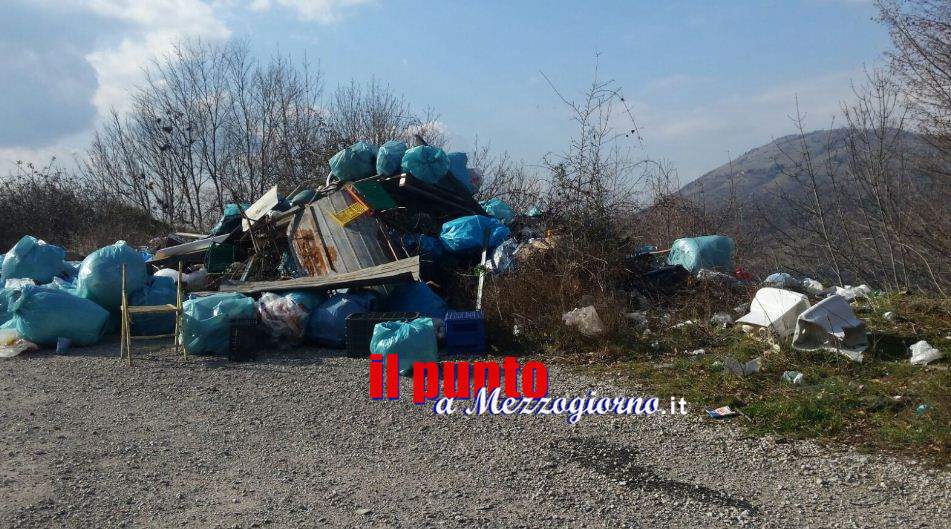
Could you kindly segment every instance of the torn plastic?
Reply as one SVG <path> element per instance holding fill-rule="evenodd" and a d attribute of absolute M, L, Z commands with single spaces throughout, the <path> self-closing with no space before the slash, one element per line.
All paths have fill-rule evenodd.
<path fill-rule="evenodd" d="M 264 293 L 260 298 L 257 305 L 259 317 L 271 337 L 280 340 L 301 340 L 304 336 L 310 313 L 304 305 L 300 304 L 290 296 L 283 296 L 273 293 Z"/>
<path fill-rule="evenodd" d="M 578 331 L 587 336 L 595 336 L 603 333 L 605 329 L 603 324 L 594 306 L 585 306 L 587 307 L 578 308 L 563 314 L 562 318 L 565 325 L 577 328 Z"/>
<path fill-rule="evenodd" d="M 735 376 L 744 377 L 757 373 L 761 368 L 761 362 L 760 358 L 755 358 L 749 361 L 742 363 L 731 357 L 727 357 L 723 361 L 724 368 Z"/>
<path fill-rule="evenodd" d="M 804 376 L 802 372 L 796 371 L 784 371 L 781 377 L 781 380 L 786 383 L 794 385 L 801 385 L 803 381 Z"/>
<path fill-rule="evenodd" d="M 411 371 L 415 362 L 436 362 L 438 358 L 436 335 L 433 320 L 429 318 L 418 318 L 409 322 L 393 321 L 378 323 L 374 326 L 370 347 L 371 353 L 383 355 L 384 365 L 388 361 L 387 354 L 398 354 L 398 369 L 400 373 L 405 374 Z"/>
<path fill-rule="evenodd" d="M 809 299 L 803 294 L 786 290 L 768 287 L 764 287 L 758 290 L 750 305 L 750 312 L 735 322 L 739 324 L 749 324 L 769 329 L 781 336 L 790 336 L 795 330 L 798 315 L 810 307 Z"/>
<path fill-rule="evenodd" d="M 38 345 L 32 342 L 23 339 L 15 329 L 6 329 L 0 328 L 0 358 L 12 358 L 26 351 L 39 349 Z"/>
<path fill-rule="evenodd" d="M 492 252 L 490 258 L 486 261 L 485 266 L 486 270 L 495 274 L 504 273 L 514 268 L 516 261 L 515 256 L 520 246 L 518 242 L 513 239 L 507 239 Z"/>
<path fill-rule="evenodd" d="M 853 360 L 859 362 L 863 361 L 863 352 L 869 346 L 864 322 L 857 318 L 847 300 L 840 295 L 831 295 L 802 313 L 798 317 L 792 344 L 797 350 L 810 350 L 823 349 L 840 353 Z"/>
<path fill-rule="evenodd" d="M 943 354 L 941 351 L 931 346 L 927 341 L 922 340 L 910 346 L 909 351 L 911 355 L 910 363 L 914 365 L 926 365 L 931 362 L 942 358 Z"/>
<path fill-rule="evenodd" d="M 834 287 L 834 295 L 840 296 L 850 302 L 860 297 L 867 298 L 871 295 L 872 289 L 867 285 L 863 284 L 855 287 L 847 285 L 843 287 Z"/>

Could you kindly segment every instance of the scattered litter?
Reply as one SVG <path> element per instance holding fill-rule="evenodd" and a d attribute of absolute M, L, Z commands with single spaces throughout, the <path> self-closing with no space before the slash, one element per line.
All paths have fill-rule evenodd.
<path fill-rule="evenodd" d="M 719 271 L 702 268 L 695 273 L 698 282 L 715 283 L 724 286 L 732 286 L 737 284 L 739 280 L 735 276 Z"/>
<path fill-rule="evenodd" d="M 488 271 L 497 274 L 506 272 L 514 268 L 516 260 L 515 257 L 520 245 L 513 239 L 508 239 L 497 247 L 492 253 L 490 258 L 486 261 L 485 266 Z"/>
<path fill-rule="evenodd" d="M 577 308 L 562 315 L 563 322 L 568 326 L 577 328 L 583 334 L 587 336 L 594 336 L 603 333 L 605 329 L 601 320 L 594 306 L 585 306 L 587 307 Z"/>
<path fill-rule="evenodd" d="M 781 378 L 783 382 L 795 385 L 801 385 L 803 381 L 804 377 L 803 373 L 796 371 L 784 371 Z"/>
<path fill-rule="evenodd" d="M 842 354 L 859 363 L 863 360 L 863 352 L 869 346 L 864 322 L 857 318 L 848 302 L 838 294 L 826 298 L 799 315 L 792 344 L 794 348 L 801 350 L 825 349 Z"/>
<path fill-rule="evenodd" d="M 673 329 L 677 329 L 684 328 L 690 326 L 695 325 L 695 322 L 692 320 L 686 320 L 684 321 L 679 323 L 672 326 L 671 328 Z"/>
<path fill-rule="evenodd" d="M 710 323 L 714 325 L 719 325 L 725 327 L 732 324 L 733 320 L 732 316 L 728 313 L 724 312 L 717 312 L 710 318 Z"/>
<path fill-rule="evenodd" d="M 750 313 L 738 319 L 736 323 L 745 323 L 770 329 L 781 336 L 789 336 L 794 332 L 798 315 L 811 306 L 806 295 L 786 290 L 769 287 L 765 287 L 758 290 L 750 306 Z"/>
<path fill-rule="evenodd" d="M 867 298 L 872 294 L 872 289 L 867 285 L 864 284 L 854 287 L 846 285 L 845 287 L 834 287 L 834 295 L 838 295 L 850 302 L 860 297 Z"/>
<path fill-rule="evenodd" d="M 711 418 L 716 419 L 721 419 L 730 417 L 738 415 L 736 411 L 732 410 L 730 406 L 724 406 L 714 409 L 707 409 L 706 411 Z"/>
<path fill-rule="evenodd" d="M 796 279 L 791 275 L 784 272 L 774 273 L 766 277 L 762 284 L 766 286 L 784 289 L 796 289 L 802 287 L 802 282 Z"/>
<path fill-rule="evenodd" d="M 687 353 L 687 355 L 692 356 L 701 356 L 706 354 L 706 350 L 702 348 L 691 351 Z"/>
<path fill-rule="evenodd" d="M 0 358 L 12 358 L 26 351 L 35 350 L 40 348 L 36 344 L 23 339 L 17 331 L 13 329 L 0 329 Z"/>
<path fill-rule="evenodd" d="M 925 413 L 931 409 L 931 407 L 927 404 L 923 403 L 916 407 L 916 414 L 921 415 Z"/>
<path fill-rule="evenodd" d="M 755 358 L 747 362 L 742 364 L 732 357 L 727 357 L 723 360 L 723 364 L 726 370 L 738 377 L 745 377 L 756 373 L 760 370 L 761 366 L 760 358 Z"/>
<path fill-rule="evenodd" d="M 802 288 L 808 293 L 816 296 L 822 293 L 825 289 L 824 285 L 819 281 L 808 278 L 802 280 Z"/>
<path fill-rule="evenodd" d="M 625 313 L 625 317 L 629 320 L 640 326 L 645 326 L 648 322 L 647 311 L 634 311 L 634 312 Z"/>
<path fill-rule="evenodd" d="M 883 314 L 883 319 L 889 322 L 894 322 L 896 319 L 896 314 L 892 311 L 888 311 Z"/>
<path fill-rule="evenodd" d="M 926 365 L 933 361 L 943 358 L 943 353 L 939 350 L 931 346 L 927 341 L 922 340 L 910 346 L 909 351 L 911 355 L 910 363 L 914 365 Z"/>

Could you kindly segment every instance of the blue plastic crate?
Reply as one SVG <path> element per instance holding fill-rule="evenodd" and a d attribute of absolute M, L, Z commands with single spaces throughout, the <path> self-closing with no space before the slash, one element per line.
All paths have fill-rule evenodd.
<path fill-rule="evenodd" d="M 445 348 L 450 353 L 480 353 L 486 351 L 485 327 L 484 318 L 481 311 L 448 311 L 445 318 Z"/>

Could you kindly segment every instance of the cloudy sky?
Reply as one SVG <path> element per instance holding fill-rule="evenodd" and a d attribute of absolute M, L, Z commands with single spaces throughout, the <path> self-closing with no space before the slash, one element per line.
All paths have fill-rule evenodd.
<path fill-rule="evenodd" d="M 811 128 L 826 128 L 864 69 L 881 63 L 889 38 L 875 21 L 872 3 L 860 0 L 608 1 L 591 2 L 482 0 L 430 2 L 405 0 L 5 0 L 0 35 L 0 173 L 16 160 L 68 159 L 85 148 L 96 125 L 113 106 L 121 110 L 151 57 L 165 53 L 176 40 L 196 37 L 210 41 L 245 39 L 262 58 L 277 53 L 316 60 L 330 85 L 375 78 L 404 94 L 416 108 L 434 107 L 455 148 L 466 150 L 476 138 L 527 162 L 536 164 L 546 152 L 561 150 L 573 131 L 568 113 L 542 76 L 548 76 L 564 94 L 576 94 L 589 83 L 596 61 L 602 74 L 620 84 L 641 131 L 643 155 L 672 160 L 684 182 L 792 129 L 788 118 L 798 98 Z"/>

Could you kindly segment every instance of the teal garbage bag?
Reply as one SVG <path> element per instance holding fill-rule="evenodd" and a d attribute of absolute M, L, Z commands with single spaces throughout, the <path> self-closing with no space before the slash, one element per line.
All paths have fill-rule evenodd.
<path fill-rule="evenodd" d="M 237 293 L 220 293 L 207 296 L 197 297 L 183 302 L 183 327 L 181 331 L 186 349 L 190 354 L 203 355 L 221 355 L 227 353 L 229 346 L 231 320 L 253 319 L 256 315 L 254 300 Z"/>
<path fill-rule="evenodd" d="M 147 267 L 142 255 L 124 241 L 119 241 L 114 244 L 98 249 L 83 260 L 76 282 L 76 295 L 93 301 L 109 311 L 118 311 L 121 304 L 122 280 L 122 269 L 124 264 L 125 268 L 126 293 L 131 294 L 143 288 L 148 278 Z"/>
<path fill-rule="evenodd" d="M 401 167 L 404 172 L 410 173 L 413 177 L 433 185 L 437 185 L 442 178 L 449 172 L 449 160 L 446 154 L 442 149 L 430 146 L 417 146 L 406 151 L 401 162 Z"/>
<path fill-rule="evenodd" d="M 398 369 L 401 374 L 411 371 L 415 362 L 434 362 L 438 361 L 437 343 L 434 324 L 431 318 L 418 318 L 409 322 L 391 321 L 375 324 L 371 339 L 370 348 L 372 354 L 382 354 L 384 359 L 384 364 L 388 361 L 387 354 L 398 354 Z"/>
<path fill-rule="evenodd" d="M 379 149 L 376 161 L 376 172 L 380 175 L 391 176 L 397 174 L 401 171 L 402 160 L 407 149 L 407 145 L 401 141 L 391 140 L 383 144 Z"/>
<path fill-rule="evenodd" d="M 462 152 L 453 152 L 447 154 L 449 161 L 449 171 L 452 176 L 461 183 L 471 195 L 477 190 L 474 187 L 471 176 L 467 167 L 467 155 Z"/>
<path fill-rule="evenodd" d="M 489 200 L 481 202 L 480 204 L 487 213 L 492 217 L 497 219 L 504 224 L 508 224 L 515 218 L 515 211 L 506 203 L 500 199 L 496 198 L 493 198 Z"/>
<path fill-rule="evenodd" d="M 377 147 L 370 143 L 364 141 L 360 141 L 336 153 L 329 161 L 331 172 L 336 178 L 342 181 L 354 181 L 373 176 L 376 170 Z"/>
<path fill-rule="evenodd" d="M 15 289 L 0 288 L 0 325 L 2 325 L 12 318 L 12 314 L 10 311 L 10 306 L 15 294 Z"/>
<path fill-rule="evenodd" d="M 306 204 L 312 201 L 316 195 L 315 190 L 311 189 L 305 189 L 295 194 L 289 201 L 290 206 L 296 206 Z"/>
<path fill-rule="evenodd" d="M 250 203 L 244 203 L 236 204 L 230 203 L 225 205 L 223 215 L 215 225 L 209 232 L 209 236 L 215 236 L 227 234 L 232 232 L 241 225 L 242 217 L 241 212 L 246 210 L 250 207 Z"/>
<path fill-rule="evenodd" d="M 32 279 L 38 284 L 45 284 L 51 282 L 55 276 L 62 274 L 68 269 L 64 260 L 66 256 L 65 250 L 58 246 L 46 243 L 26 234 L 4 256 L 0 274 L 4 281 L 9 279 L 24 278 Z"/>
<path fill-rule="evenodd" d="M 444 319 L 449 308 L 445 301 L 426 284 L 421 282 L 415 282 L 397 285 L 381 302 L 380 310 L 387 312 L 418 312 L 422 316 L 440 319 Z"/>
<path fill-rule="evenodd" d="M 52 280 L 52 282 L 45 286 L 56 289 L 65 291 L 71 294 L 76 295 L 76 287 L 75 280 L 68 280 L 57 277 Z"/>
<path fill-rule="evenodd" d="M 335 294 L 318 306 L 312 313 L 307 326 L 306 337 L 319 345 L 335 348 L 343 348 L 346 344 L 346 319 L 353 313 L 370 312 L 375 300 L 373 295 L 367 292 L 349 292 Z"/>
<path fill-rule="evenodd" d="M 732 255 L 734 247 L 734 241 L 729 237 L 717 235 L 678 239 L 672 244 L 667 261 L 667 265 L 681 265 L 693 275 L 702 268 L 727 272 L 732 272 Z"/>
<path fill-rule="evenodd" d="M 75 345 L 91 345 L 97 343 L 102 336 L 109 313 L 94 302 L 74 295 L 62 290 L 41 286 L 26 285 L 14 291 L 9 307 L 12 317 L 5 325 L 16 330 L 23 338 L 39 345 L 54 346 L 58 338 L 67 338 Z"/>
<path fill-rule="evenodd" d="M 472 215 L 458 218 L 443 224 L 441 230 L 440 239 L 445 248 L 454 253 L 463 253 L 481 251 L 483 244 L 483 238 L 486 231 L 489 233 L 488 246 L 490 250 L 494 248 L 506 240 L 511 234 L 509 229 L 496 219 L 477 215 Z"/>
<path fill-rule="evenodd" d="M 129 305 L 136 306 L 175 305 L 177 301 L 177 284 L 173 278 L 161 276 L 152 276 L 146 283 L 143 288 L 131 294 L 129 300 Z M 152 336 L 173 333 L 175 325 L 175 315 L 171 313 L 159 313 L 155 314 L 138 314 L 132 317 L 132 334 L 140 336 Z"/>
<path fill-rule="evenodd" d="M 291 291 L 286 293 L 286 296 L 304 308 L 308 313 L 312 313 L 315 308 L 326 299 L 326 296 L 319 292 L 302 290 L 300 291 Z"/>

